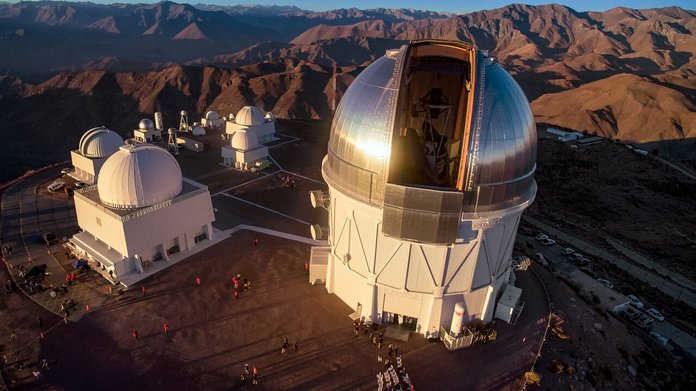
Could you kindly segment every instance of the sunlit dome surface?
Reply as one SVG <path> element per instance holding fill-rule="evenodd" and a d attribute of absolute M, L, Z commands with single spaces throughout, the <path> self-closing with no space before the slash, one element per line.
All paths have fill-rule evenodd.
<path fill-rule="evenodd" d="M 154 125 L 152 121 L 152 120 L 145 118 L 146 119 L 142 119 L 139 123 L 139 129 L 142 130 L 152 130 L 154 129 Z"/>
<path fill-rule="evenodd" d="M 258 138 L 256 134 L 251 127 L 246 129 L 236 130 L 232 137 L 231 142 L 231 147 L 234 149 L 247 151 L 259 147 Z"/>
<path fill-rule="evenodd" d="M 208 111 L 205 116 L 206 119 L 209 120 L 216 120 L 220 118 L 220 116 L 218 112 L 216 111 Z"/>
<path fill-rule="evenodd" d="M 235 117 L 235 121 L 237 124 L 249 126 L 256 125 L 260 125 L 265 122 L 264 118 L 264 114 L 261 109 L 255 106 L 246 106 L 239 110 L 239 111 Z"/>
<path fill-rule="evenodd" d="M 115 132 L 108 129 L 102 126 L 90 129 L 81 137 L 78 149 L 83 156 L 91 158 L 100 158 L 108 156 L 117 151 L 120 146 L 124 144 L 124 140 Z"/>
<path fill-rule="evenodd" d="M 449 46 L 462 46 L 456 49 L 469 51 L 476 64 L 464 64 L 474 70 L 469 75 L 473 96 L 472 107 L 457 125 L 462 134 L 470 130 L 461 161 L 465 166 L 462 176 L 464 199 L 463 211 L 501 209 L 522 204 L 533 199 L 536 191 L 533 175 L 536 165 L 536 128 L 528 101 L 520 87 L 503 67 L 494 60 L 483 55 L 470 45 L 456 43 Z M 342 98 L 333 119 L 328 146 L 326 177 L 338 188 L 362 200 L 381 206 L 384 199 L 384 189 L 388 180 L 393 137 L 400 123 L 398 110 L 403 114 L 414 102 L 400 102 L 403 97 L 402 91 L 407 88 L 404 74 L 409 67 L 409 54 L 414 42 L 392 51 L 375 61 L 354 80 Z"/>
<path fill-rule="evenodd" d="M 139 144 L 135 145 L 124 145 L 110 157 L 106 161 L 101 169 L 98 184 L 98 191 L 101 202 L 106 206 L 117 209 L 135 209 L 154 205 L 171 199 L 177 196 L 182 190 L 182 174 L 179 164 L 170 153 L 159 147 L 149 144 Z"/>

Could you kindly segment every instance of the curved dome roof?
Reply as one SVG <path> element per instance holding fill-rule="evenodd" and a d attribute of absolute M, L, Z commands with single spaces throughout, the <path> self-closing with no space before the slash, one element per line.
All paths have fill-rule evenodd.
<path fill-rule="evenodd" d="M 152 121 L 152 120 L 145 118 L 146 119 L 142 119 L 139 123 L 139 129 L 142 130 L 152 130 L 154 129 L 154 125 Z"/>
<path fill-rule="evenodd" d="M 275 121 L 276 118 L 274 113 L 269 111 L 269 112 L 266 113 L 265 118 L 267 120 L 271 121 Z"/>
<path fill-rule="evenodd" d="M 102 158 L 110 155 L 117 151 L 120 146 L 124 144 L 124 140 L 115 132 L 102 126 L 90 129 L 81 137 L 78 148 L 81 154 L 86 157 L 93 158 Z"/>
<path fill-rule="evenodd" d="M 251 128 L 237 130 L 233 135 L 231 141 L 231 147 L 234 149 L 246 151 L 259 147 L 258 139 L 257 135 L 252 128 Z"/>
<path fill-rule="evenodd" d="M 462 123 L 462 130 L 468 126 L 470 130 L 465 155 L 460 158 L 464 168 L 463 207 L 462 212 L 485 212 L 521 205 L 535 198 L 536 186 L 533 177 L 536 166 L 536 128 L 528 101 L 518 84 L 498 63 L 477 51 L 470 57 L 475 59 L 475 74 L 469 73 L 474 86 L 473 109 Z M 412 102 L 399 103 L 403 77 L 402 73 L 407 67 L 410 50 L 417 45 L 438 45 L 470 52 L 476 48 L 460 42 L 432 41 L 415 41 L 396 50 L 392 50 L 369 66 L 353 81 L 341 100 L 332 122 L 325 170 L 325 176 L 335 187 L 369 203 L 382 206 L 389 170 L 393 135 L 398 123 L 397 107 L 410 107 Z"/>
<path fill-rule="evenodd" d="M 159 147 L 149 144 L 138 144 L 136 145 L 125 145 L 107 159 L 101 169 L 97 186 L 100 199 L 103 204 L 114 209 L 135 209 L 153 205 L 175 198 L 182 190 L 182 174 L 179 164 L 170 153 Z"/>
<path fill-rule="evenodd" d="M 205 116 L 206 119 L 209 120 L 216 120 L 220 118 L 220 116 L 218 112 L 216 111 L 208 111 Z"/>
<path fill-rule="evenodd" d="M 236 116 L 234 117 L 237 124 L 249 126 L 256 125 L 260 125 L 265 122 L 264 118 L 264 114 L 261 109 L 255 106 L 245 106 L 239 110 Z"/>

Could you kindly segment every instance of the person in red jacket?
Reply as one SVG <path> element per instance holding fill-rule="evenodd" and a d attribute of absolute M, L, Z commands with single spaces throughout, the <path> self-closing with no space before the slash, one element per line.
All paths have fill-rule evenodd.
<path fill-rule="evenodd" d="M 163 325 L 164 333 L 167 334 L 169 330 L 170 326 L 169 327 L 168 323 L 164 323 Z"/>
<path fill-rule="evenodd" d="M 137 330 L 133 330 L 131 334 L 131 335 L 137 342 L 138 338 L 138 334 Z"/>

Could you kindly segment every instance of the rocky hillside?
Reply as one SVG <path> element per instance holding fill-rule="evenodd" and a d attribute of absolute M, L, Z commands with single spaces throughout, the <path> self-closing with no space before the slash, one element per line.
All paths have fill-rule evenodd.
<path fill-rule="evenodd" d="M 329 119 L 332 90 L 328 87 L 332 64 L 339 65 L 338 97 L 363 67 L 383 55 L 385 51 L 412 39 L 433 38 L 470 41 L 487 51 L 512 73 L 528 96 L 538 121 L 638 143 L 672 143 L 670 149 L 679 149 L 681 140 L 694 139 L 696 88 L 696 12 L 675 7 L 638 10 L 620 7 L 604 12 L 578 12 L 560 5 L 527 6 L 518 4 L 456 16 L 434 12 L 392 9 L 343 9 L 316 13 L 287 6 L 237 6 L 191 5 L 173 3 L 100 5 L 91 3 L 47 2 L 0 3 L 0 52 L 14 54 L 0 57 L 0 118 L 6 126 L 2 133 L 15 132 L 0 148 L 0 153 L 14 153 L 30 147 L 21 143 L 32 139 L 31 152 L 40 161 L 65 154 L 79 133 L 96 124 L 106 124 L 125 134 L 143 116 L 157 110 L 174 113 L 183 108 L 199 113 L 213 107 L 226 114 L 245 104 L 256 104 L 285 118 Z M 65 142 L 42 143 L 47 133 L 66 135 Z"/>

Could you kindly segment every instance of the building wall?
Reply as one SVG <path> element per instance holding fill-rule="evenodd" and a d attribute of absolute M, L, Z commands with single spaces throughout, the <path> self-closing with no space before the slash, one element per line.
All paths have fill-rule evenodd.
<path fill-rule="evenodd" d="M 456 302 L 465 302 L 465 321 L 481 319 L 487 322 L 492 319 L 496 296 L 502 280 L 499 276 L 508 273 L 512 249 L 522 209 L 501 213 L 491 220 L 465 220 L 460 223 L 457 242 L 451 245 L 435 245 L 405 241 L 385 236 L 381 231 L 382 209 L 354 200 L 329 185 L 331 198 L 329 214 L 331 253 L 327 274 L 327 290 L 337 295 L 352 308 L 362 303 L 364 316 L 370 315 L 377 321 L 382 318 L 382 312 L 393 312 L 418 318 L 420 332 L 439 330 L 439 326 L 450 322 Z"/>
<path fill-rule="evenodd" d="M 175 238 L 179 239 L 179 246 L 182 252 L 193 245 L 193 235 L 203 226 L 211 223 L 214 219 L 211 200 L 209 192 L 204 192 L 152 212 L 134 219 L 124 222 L 127 250 L 126 254 L 130 256 L 137 254 L 150 254 L 157 245 L 169 243 Z M 190 242 L 190 246 L 184 245 Z"/>
<path fill-rule="evenodd" d="M 78 150 L 73 150 L 71 153 L 71 161 L 76 173 L 80 178 L 84 178 L 86 182 L 96 182 L 96 178 L 98 175 L 99 171 L 108 157 L 100 158 L 90 158 L 83 156 Z"/>
<path fill-rule="evenodd" d="M 76 192 L 74 196 L 75 208 L 79 227 L 97 238 L 122 254 L 128 254 L 124 228 L 122 222 L 107 212 L 98 207 L 95 203 L 82 195 Z"/>

